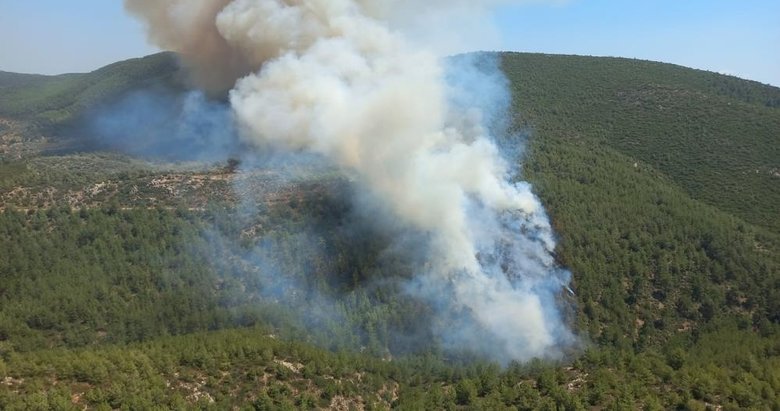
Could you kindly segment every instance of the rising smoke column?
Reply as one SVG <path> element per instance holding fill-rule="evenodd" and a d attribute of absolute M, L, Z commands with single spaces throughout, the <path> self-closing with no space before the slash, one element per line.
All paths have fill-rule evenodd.
<path fill-rule="evenodd" d="M 568 274 L 555 266 L 553 234 L 543 208 L 526 183 L 513 183 L 510 168 L 482 122 L 491 116 L 461 102 L 455 105 L 442 61 L 428 46 L 443 38 L 433 25 L 427 28 L 415 10 L 426 15 L 486 16 L 486 7 L 500 2 L 433 1 L 417 7 L 413 1 L 347 0 L 125 0 L 126 7 L 148 21 L 151 39 L 166 48 L 181 52 L 195 71 L 195 81 L 212 91 L 229 90 L 229 99 L 245 139 L 260 146 L 271 144 L 293 150 L 304 150 L 322 155 L 354 177 L 374 200 L 375 207 L 430 238 L 428 263 L 406 290 L 430 301 L 440 312 L 440 323 L 434 325 L 445 343 L 454 348 L 472 348 L 501 361 L 559 356 L 559 347 L 572 338 L 558 315 L 555 298 L 568 281 Z M 406 33 L 417 33 L 424 42 L 413 41 Z M 482 27 L 482 20 L 468 27 Z"/>

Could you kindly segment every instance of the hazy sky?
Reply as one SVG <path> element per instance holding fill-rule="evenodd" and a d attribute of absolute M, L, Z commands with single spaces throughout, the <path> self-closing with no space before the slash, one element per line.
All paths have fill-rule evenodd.
<path fill-rule="evenodd" d="M 495 17 L 501 36 L 501 44 L 486 44 L 485 48 L 536 52 L 631 57 L 661 61 L 726 73 L 780 86 L 780 0 L 560 0 L 554 1 L 534 0 L 529 5 L 505 7 L 497 11 Z M 118 60 L 153 53 L 156 49 L 146 44 L 142 26 L 124 13 L 121 0 L 0 0 L 0 70 L 49 74 L 88 71 Z"/>

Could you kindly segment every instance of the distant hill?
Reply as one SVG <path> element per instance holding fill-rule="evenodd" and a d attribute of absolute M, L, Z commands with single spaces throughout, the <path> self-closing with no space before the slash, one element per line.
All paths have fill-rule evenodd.
<path fill-rule="evenodd" d="M 159 53 L 154 55 L 111 64 L 90 73 L 52 76 L 34 75 L 0 72 L 0 117 L 9 117 L 26 120 L 44 126 L 54 126 L 66 123 L 85 110 L 117 97 L 130 90 L 159 87 L 182 87 L 184 81 L 174 53 Z"/>
<path fill-rule="evenodd" d="M 0 87 L 7 89 L 17 88 L 29 86 L 34 86 L 42 81 L 45 81 L 49 76 L 34 74 L 26 74 L 0 71 Z"/>

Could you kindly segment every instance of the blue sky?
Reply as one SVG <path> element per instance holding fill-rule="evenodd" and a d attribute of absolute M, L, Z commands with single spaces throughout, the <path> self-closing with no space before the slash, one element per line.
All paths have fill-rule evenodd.
<path fill-rule="evenodd" d="M 553 53 L 629 57 L 668 62 L 686 66 L 727 73 L 780 86 L 780 0 L 568 0 L 557 6 L 543 3 L 528 6 L 507 8 L 497 14 L 505 49 Z"/>
<path fill-rule="evenodd" d="M 506 6 L 496 11 L 495 17 L 501 36 L 501 49 L 510 50 L 589 55 L 630 57 L 668 62 L 730 74 L 780 86 L 780 0 L 561 0 L 553 1 L 535 0 L 521 6 Z M 56 73 L 88 71 L 118 60 L 147 54 L 157 51 L 146 44 L 142 26 L 124 13 L 121 0 L 0 0 L 0 70 L 51 74 Z"/>
<path fill-rule="evenodd" d="M 0 66 L 0 70 L 49 74 L 89 71 L 119 60 L 154 53 L 156 49 L 147 45 L 142 25 L 125 14 L 121 0 L 0 0 Z"/>

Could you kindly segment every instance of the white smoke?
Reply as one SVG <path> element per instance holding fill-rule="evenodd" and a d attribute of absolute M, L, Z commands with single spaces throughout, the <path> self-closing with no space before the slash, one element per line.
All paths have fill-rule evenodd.
<path fill-rule="evenodd" d="M 380 205 L 375 208 L 430 236 L 430 263 L 407 289 L 433 302 L 442 311 L 441 336 L 454 347 L 469 346 L 502 361 L 557 356 L 560 345 L 571 337 L 557 314 L 555 296 L 568 280 L 566 273 L 557 269 L 553 261 L 554 237 L 543 209 L 527 184 L 511 182 L 511 170 L 482 122 L 491 116 L 461 101 L 453 105 L 453 93 L 438 53 L 447 31 L 436 30 L 449 16 L 463 23 L 461 33 L 483 33 L 489 21 L 490 6 L 507 2 L 430 1 L 421 5 L 408 0 L 169 0 L 165 1 L 125 0 L 128 9 L 147 18 L 153 40 L 184 54 L 198 70 L 198 77 L 208 88 L 230 83 L 229 99 L 245 139 L 260 146 L 271 144 L 293 150 L 305 150 L 322 155 L 354 177 Z M 208 39 L 199 49 L 188 36 Z"/>

